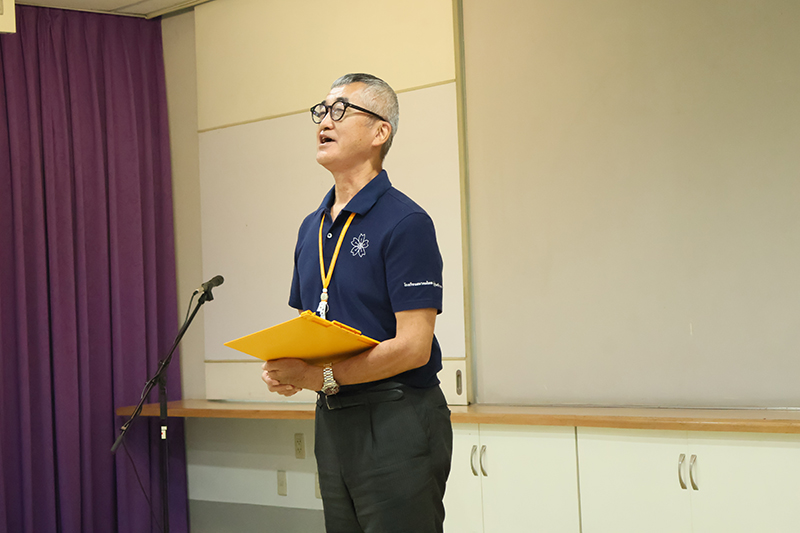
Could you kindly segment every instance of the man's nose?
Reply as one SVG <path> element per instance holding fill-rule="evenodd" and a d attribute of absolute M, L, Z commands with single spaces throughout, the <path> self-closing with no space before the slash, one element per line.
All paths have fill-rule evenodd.
<path fill-rule="evenodd" d="M 320 127 L 323 128 L 328 129 L 332 127 L 334 122 L 332 118 L 332 114 L 333 110 L 329 109 L 322 121 L 321 120 Z"/>

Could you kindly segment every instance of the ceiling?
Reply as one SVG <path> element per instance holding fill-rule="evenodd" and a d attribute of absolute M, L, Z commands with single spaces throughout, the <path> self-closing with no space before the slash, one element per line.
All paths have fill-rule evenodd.
<path fill-rule="evenodd" d="M 86 11 L 152 18 L 203 3 L 210 0 L 76 0 L 16 0 L 17 4 Z"/>

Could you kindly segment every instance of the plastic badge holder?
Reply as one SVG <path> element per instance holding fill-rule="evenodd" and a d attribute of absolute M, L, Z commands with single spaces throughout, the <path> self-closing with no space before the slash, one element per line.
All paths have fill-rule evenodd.
<path fill-rule="evenodd" d="M 294 319 L 225 343 L 229 347 L 263 360 L 286 358 L 297 358 L 316 365 L 322 365 L 342 360 L 363 352 L 379 344 L 377 340 L 361 335 L 361 331 L 338 322 L 326 320 L 307 310 Z"/>

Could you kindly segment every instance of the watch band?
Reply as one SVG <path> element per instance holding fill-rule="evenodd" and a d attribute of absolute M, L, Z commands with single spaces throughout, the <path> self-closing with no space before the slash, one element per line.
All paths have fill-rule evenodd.
<path fill-rule="evenodd" d="M 323 369 L 323 384 L 322 391 L 326 396 L 333 395 L 338 393 L 340 388 L 334 377 L 332 368 L 332 364 L 327 364 Z"/>

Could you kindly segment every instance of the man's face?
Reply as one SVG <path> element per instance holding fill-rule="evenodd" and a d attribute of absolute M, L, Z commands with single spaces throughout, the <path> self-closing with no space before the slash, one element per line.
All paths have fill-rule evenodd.
<path fill-rule="evenodd" d="M 373 119 L 370 115 L 349 107 L 340 121 L 333 121 L 329 112 L 321 123 L 317 127 L 317 148 L 316 159 L 319 164 L 332 172 L 351 169 L 369 159 L 373 153 L 373 141 L 375 137 L 377 120 Z M 338 100 L 352 103 L 368 109 L 369 107 L 360 96 L 365 85 L 361 83 L 354 83 L 332 89 L 325 99 L 325 105 L 331 105 Z"/>

